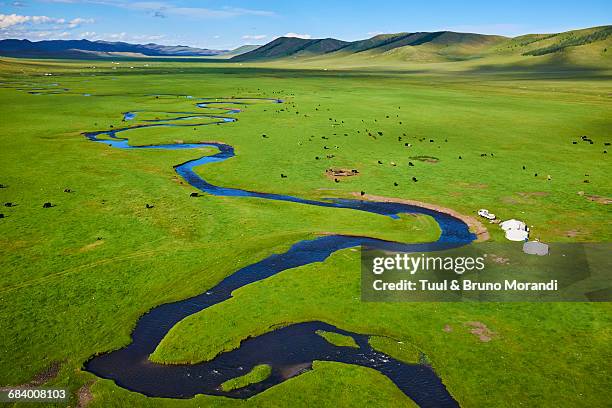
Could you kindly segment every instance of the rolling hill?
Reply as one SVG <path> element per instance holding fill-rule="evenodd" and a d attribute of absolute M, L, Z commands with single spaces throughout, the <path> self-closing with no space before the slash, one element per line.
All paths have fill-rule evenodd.
<path fill-rule="evenodd" d="M 253 62 L 280 61 L 310 65 L 351 66 L 382 65 L 395 65 L 399 63 L 435 63 L 467 61 L 477 61 L 494 64 L 503 63 L 520 64 L 547 63 L 553 62 L 572 65 L 612 66 L 612 61 L 607 50 L 611 46 L 612 26 L 603 26 L 552 34 L 531 34 L 512 38 L 500 36 L 446 31 L 382 34 L 363 40 L 348 42 L 331 39 L 315 40 L 281 37 L 259 48 L 231 59 L 232 61 Z"/>
<path fill-rule="evenodd" d="M 600 42 L 603 44 L 611 38 L 612 34 L 612 26 L 597 27 L 570 31 L 562 33 L 550 34 L 542 34 L 526 35 L 514 38 L 506 44 L 504 44 L 507 48 L 526 56 L 538 56 L 566 51 L 572 47 L 578 47 Z"/>
<path fill-rule="evenodd" d="M 329 38 L 323 39 L 304 39 L 292 37 L 280 37 L 267 44 L 260 47 L 254 50 L 232 58 L 231 60 L 238 61 L 256 61 L 283 58 L 292 58 L 313 56 L 325 54 L 340 49 L 349 44 L 348 42 Z"/>

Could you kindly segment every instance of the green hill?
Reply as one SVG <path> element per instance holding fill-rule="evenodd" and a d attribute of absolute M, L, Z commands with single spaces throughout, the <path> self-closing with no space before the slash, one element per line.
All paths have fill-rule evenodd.
<path fill-rule="evenodd" d="M 255 50 L 233 58 L 234 61 L 263 62 L 267 61 L 318 67 L 333 68 L 378 66 L 395 67 L 404 67 L 414 64 L 465 63 L 457 64 L 457 68 L 476 69 L 480 66 L 495 69 L 496 66 L 515 66 L 519 68 L 531 69 L 536 66 L 544 67 L 554 65 L 560 67 L 597 69 L 612 67 L 612 62 L 608 48 L 612 47 L 612 26 L 603 26 L 552 34 L 532 34 L 511 38 L 501 36 L 453 32 L 449 31 L 382 34 L 363 40 L 347 42 L 332 39 L 316 40 L 307 40 L 295 38 L 280 38 Z"/>
<path fill-rule="evenodd" d="M 365 60 L 383 62 L 438 62 L 470 59 L 487 52 L 491 47 L 507 41 L 506 37 L 466 33 L 460 33 L 444 31 L 428 33 L 404 33 L 376 36 L 366 40 L 355 42 L 325 57 L 350 60 Z"/>
<path fill-rule="evenodd" d="M 608 40 L 612 33 L 612 26 L 597 27 L 560 33 L 546 35 L 542 34 L 528 35 L 517 37 L 508 42 L 505 48 L 520 52 L 526 56 L 538 56 L 560 52 L 565 50 L 570 47 L 578 47 Z"/>
<path fill-rule="evenodd" d="M 291 57 L 301 57 L 325 54 L 339 49 L 349 44 L 344 41 L 329 38 L 323 39 L 304 39 L 292 37 L 280 37 L 265 45 L 254 50 L 232 58 L 235 61 L 253 61 Z"/>

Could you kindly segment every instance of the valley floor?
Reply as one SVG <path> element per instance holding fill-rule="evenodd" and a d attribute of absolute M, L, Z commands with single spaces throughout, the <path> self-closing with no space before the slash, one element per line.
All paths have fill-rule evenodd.
<path fill-rule="evenodd" d="M 0 385 L 26 384 L 52 366 L 46 386 L 69 388 L 73 407 L 79 398 L 90 406 L 351 406 L 405 406 L 413 403 L 386 378 L 374 370 L 336 363 L 315 362 L 314 369 L 245 401 L 203 395 L 190 400 L 150 399 L 83 371 L 83 363 L 93 355 L 125 346 L 137 319 L 154 306 L 202 293 L 236 270 L 287 248 L 296 241 L 332 233 L 369 236 L 405 242 L 426 242 L 437 238 L 439 230 L 430 217 L 403 217 L 397 221 L 367 213 L 245 198 L 190 196 L 195 190 L 179 179 L 172 166 L 195 158 L 193 151 L 118 150 L 86 141 L 81 132 L 124 127 L 123 112 L 137 112 L 133 125 L 162 117 L 167 112 L 198 113 L 193 97 L 283 98 L 284 104 L 251 103 L 243 107 L 236 123 L 196 127 L 163 127 L 129 131 L 131 145 L 217 141 L 234 145 L 237 157 L 197 169 L 211 184 L 316 199 L 331 197 L 354 198 L 354 193 L 426 202 L 472 216 L 485 207 L 502 219 L 519 218 L 531 226 L 531 236 L 549 242 L 609 242 L 612 234 L 608 201 L 612 197 L 610 135 L 612 113 L 610 71 L 566 71 L 424 72 L 393 70 L 323 70 L 216 63 L 73 61 L 0 59 L 0 138 L 2 147 L 0 200 L 3 204 L 0 230 Z M 359 251 L 348 249 L 337 252 L 326 261 L 290 270 L 237 291 L 232 299 L 185 319 L 173 328 L 150 358 L 167 363 L 203 361 L 240 345 L 240 341 L 286 323 L 321 320 L 351 331 L 391 337 L 424 354 L 460 406 L 605 406 L 609 401 L 612 332 L 610 303 L 361 303 Z M 330 178 L 328 169 L 358 169 L 356 176 Z M 473 333 L 474 323 L 495 333 L 488 342 Z M 490 240 L 504 242 L 500 228 L 487 222 Z M 406 360 L 415 354 L 391 349 L 392 356 Z M 199 124 L 201 119 L 189 119 L 182 124 Z"/>

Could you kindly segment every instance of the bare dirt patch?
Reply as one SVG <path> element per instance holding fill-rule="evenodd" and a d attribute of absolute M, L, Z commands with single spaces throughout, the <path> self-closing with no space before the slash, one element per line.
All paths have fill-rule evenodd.
<path fill-rule="evenodd" d="M 453 331 L 452 325 L 451 327 L 449 324 L 446 324 L 443 329 L 443 331 L 449 333 Z"/>
<path fill-rule="evenodd" d="M 612 198 L 600 196 L 599 195 L 585 194 L 583 191 L 579 191 L 578 194 L 584 197 L 588 200 L 594 202 L 605 205 L 612 204 Z"/>
<path fill-rule="evenodd" d="M 90 381 L 81 387 L 77 392 L 77 398 L 78 400 L 77 404 L 77 408 L 85 408 L 93 399 L 93 393 L 92 395 L 90 388 L 92 384 L 93 386 L 94 381 Z"/>
<path fill-rule="evenodd" d="M 356 169 L 348 169 L 334 168 L 330 168 L 325 171 L 326 176 L 330 179 L 334 180 L 335 179 L 349 177 L 353 177 L 359 175 L 359 171 Z"/>
<path fill-rule="evenodd" d="M 42 385 L 54 378 L 58 375 L 61 368 L 61 363 L 58 361 L 54 361 L 44 370 L 36 375 L 30 382 L 28 385 L 31 386 L 38 386 Z"/>
<path fill-rule="evenodd" d="M 362 194 L 358 192 L 353 192 L 352 195 L 363 199 L 375 201 L 390 202 L 402 203 L 405 204 L 418 206 L 447 214 L 457 218 L 461 220 L 467 224 L 472 232 L 476 234 L 477 236 L 476 242 L 486 241 L 490 239 L 489 233 L 485 226 L 477 219 L 471 216 L 462 214 L 452 209 L 447 208 L 434 204 L 412 200 L 395 198 L 366 194 Z"/>
<path fill-rule="evenodd" d="M 498 264 L 506 265 L 509 264 L 509 258 L 506 258 L 499 256 L 495 254 L 491 254 L 489 255 L 492 261 Z M 484 255 L 487 256 L 487 254 Z"/>
<path fill-rule="evenodd" d="M 49 366 L 39 373 L 34 376 L 28 383 L 21 384 L 16 386 L 6 387 L 0 387 L 0 391 L 6 391 L 10 389 L 19 388 L 29 388 L 38 387 L 57 377 L 61 368 L 61 362 L 57 361 L 53 361 Z"/>
<path fill-rule="evenodd" d="M 484 323 L 477 321 L 469 321 L 464 324 L 470 328 L 469 332 L 478 337 L 481 342 L 488 342 L 492 340 L 497 334 L 488 328 Z"/>

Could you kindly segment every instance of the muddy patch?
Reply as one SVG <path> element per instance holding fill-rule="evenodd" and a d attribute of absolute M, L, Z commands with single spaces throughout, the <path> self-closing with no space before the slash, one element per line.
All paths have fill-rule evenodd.
<path fill-rule="evenodd" d="M 488 342 L 492 340 L 497 334 L 488 328 L 484 323 L 477 321 L 472 321 L 464 323 L 469 329 L 470 333 L 476 336 L 482 342 Z"/>
<path fill-rule="evenodd" d="M 298 364 L 282 368 L 280 373 L 282 377 L 282 378 L 286 379 L 294 377 L 306 371 L 308 371 L 312 369 L 312 363 L 301 363 L 303 364 Z"/>
<path fill-rule="evenodd" d="M 424 156 L 415 156 L 409 157 L 409 159 L 422 162 L 430 163 L 434 164 L 439 162 L 440 160 L 439 158 L 432 156 L 426 156 L 422 155 Z"/>

